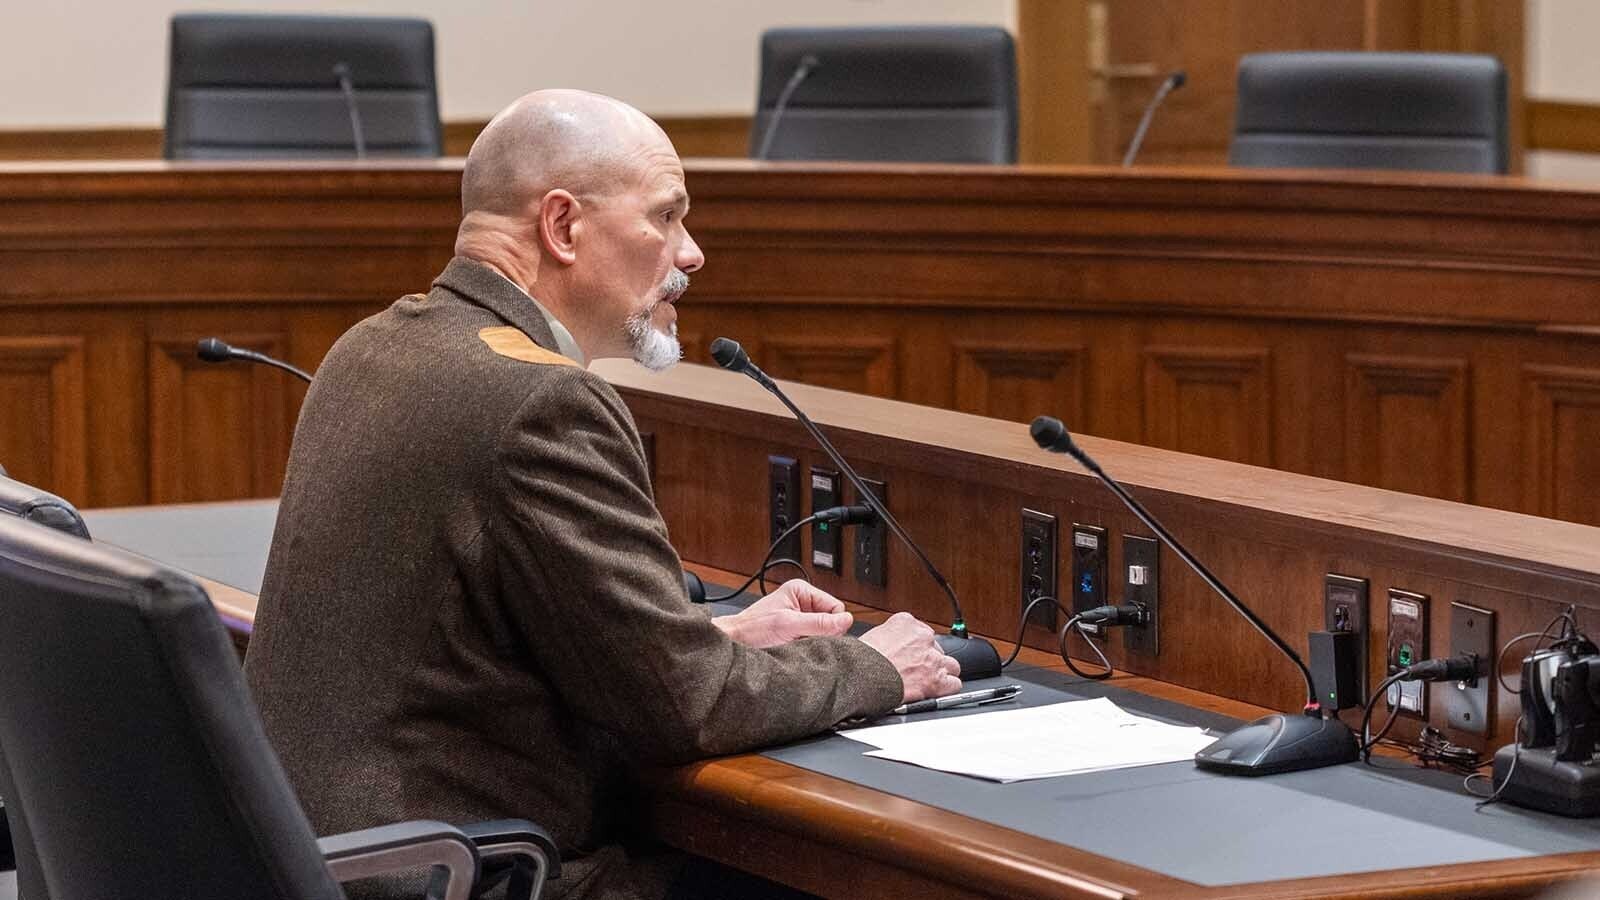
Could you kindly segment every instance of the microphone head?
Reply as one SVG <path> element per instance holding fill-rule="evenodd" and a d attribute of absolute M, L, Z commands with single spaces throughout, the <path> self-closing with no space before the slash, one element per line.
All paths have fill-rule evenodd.
<path fill-rule="evenodd" d="M 199 340 L 197 347 L 197 355 L 201 360 L 209 362 L 220 362 L 229 360 L 233 349 L 225 342 L 215 337 L 210 337 Z"/>
<path fill-rule="evenodd" d="M 820 60 L 816 55 L 808 53 L 802 56 L 799 62 L 799 68 L 806 70 L 811 70 L 820 67 Z"/>
<path fill-rule="evenodd" d="M 710 353 L 719 366 L 734 371 L 742 372 L 748 369 L 750 362 L 747 354 L 738 342 L 724 337 L 717 337 L 710 346 Z"/>
<path fill-rule="evenodd" d="M 1053 452 L 1072 452 L 1076 450 L 1069 432 L 1060 420 L 1049 416 L 1039 416 L 1031 424 L 1029 432 L 1040 448 Z"/>
<path fill-rule="evenodd" d="M 1187 73 L 1183 70 L 1175 70 L 1168 76 L 1174 90 L 1183 87 L 1187 81 Z"/>
<path fill-rule="evenodd" d="M 337 79 L 344 80 L 351 78 L 351 70 L 345 62 L 341 61 L 335 63 L 332 68 L 332 73 Z"/>

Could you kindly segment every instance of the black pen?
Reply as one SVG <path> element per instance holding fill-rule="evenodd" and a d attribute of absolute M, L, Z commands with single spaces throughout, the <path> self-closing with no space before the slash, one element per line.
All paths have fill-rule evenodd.
<path fill-rule="evenodd" d="M 979 705 L 1011 699 L 1021 692 L 1022 686 L 1018 684 L 1007 684 L 999 687 L 955 694 L 901 705 L 891 710 L 891 714 L 900 715 L 940 710 L 973 705 Z"/>

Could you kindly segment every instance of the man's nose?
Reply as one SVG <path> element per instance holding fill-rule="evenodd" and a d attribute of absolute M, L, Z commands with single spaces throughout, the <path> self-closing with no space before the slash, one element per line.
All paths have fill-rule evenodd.
<path fill-rule="evenodd" d="M 705 262 L 705 258 L 702 250 L 687 231 L 684 231 L 684 243 L 680 247 L 675 261 L 677 268 L 686 273 L 692 273 L 702 268 Z"/>

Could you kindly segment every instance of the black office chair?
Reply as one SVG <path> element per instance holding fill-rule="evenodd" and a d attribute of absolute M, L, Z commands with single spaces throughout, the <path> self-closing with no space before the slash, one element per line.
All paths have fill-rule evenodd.
<path fill-rule="evenodd" d="M 1013 38 L 1002 28 L 933 26 L 880 28 L 789 28 L 768 30 L 762 37 L 758 99 L 750 143 L 751 157 L 773 159 L 1015 163 L 1017 155 L 1017 79 Z M 789 93 L 780 116 L 774 116 L 785 89 L 803 68 L 808 73 Z M 774 117 L 778 121 L 765 154 L 761 153 Z M 804 65 L 808 56 L 815 59 L 815 67 Z"/>
<path fill-rule="evenodd" d="M 1497 59 L 1480 55 L 1424 53 L 1305 52 L 1256 54 L 1243 57 L 1239 63 L 1237 118 L 1229 159 L 1236 166 L 1426 170 L 1455 172 L 1506 173 L 1509 164 L 1506 73 Z"/>
<path fill-rule="evenodd" d="M 442 151 L 431 23 L 421 19 L 221 14 L 182 14 L 172 17 L 164 153 L 168 159 L 310 158 L 349 157 L 356 154 L 358 132 L 368 155 L 388 157 L 437 157 Z"/>
<path fill-rule="evenodd" d="M 529 822 L 500 822 L 459 829 L 439 822 L 408 822 L 316 839 L 256 718 L 234 653 L 203 590 L 190 580 L 147 560 L 9 516 L 0 516 L 0 747 L 5 748 L 0 787 L 17 840 L 19 889 L 24 900 L 107 900 L 140 897 L 343 900 L 339 882 L 425 866 L 437 867 L 428 895 L 443 900 L 466 900 L 479 876 L 480 861 L 508 870 L 516 896 L 534 895 L 560 864 L 552 840 Z"/>
<path fill-rule="evenodd" d="M 0 468 L 0 511 L 54 528 L 87 540 L 91 536 L 79 512 L 67 500 L 6 476 Z"/>

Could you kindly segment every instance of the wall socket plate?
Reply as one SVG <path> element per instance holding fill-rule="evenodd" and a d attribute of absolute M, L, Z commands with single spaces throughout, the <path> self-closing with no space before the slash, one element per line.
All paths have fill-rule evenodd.
<path fill-rule="evenodd" d="M 1474 679 L 1444 685 L 1447 722 L 1451 728 L 1474 734 L 1489 735 L 1491 722 L 1491 690 L 1496 654 L 1494 629 L 1496 613 L 1453 600 L 1450 612 L 1450 656 L 1472 653 L 1478 656 L 1483 673 Z"/>
<path fill-rule="evenodd" d="M 1428 632 L 1428 596 L 1418 593 L 1391 587 L 1388 591 L 1387 670 L 1389 675 L 1404 667 L 1428 658 L 1427 636 Z M 1427 686 L 1424 681 L 1394 683 L 1388 689 L 1386 698 L 1390 709 L 1396 713 L 1427 719 Z"/>
<path fill-rule="evenodd" d="M 1055 598 L 1059 603 L 1058 584 L 1058 539 L 1057 520 L 1055 516 L 1023 507 L 1021 514 L 1020 574 L 1021 578 L 1019 617 L 1029 604 L 1041 596 Z M 1046 603 L 1035 607 L 1028 621 L 1054 631 L 1058 626 L 1056 603 Z"/>
<path fill-rule="evenodd" d="M 855 526 L 853 549 L 854 564 L 853 569 L 855 580 L 860 583 L 883 588 L 886 584 L 887 552 L 887 526 L 881 517 L 875 517 L 871 523 Z M 886 483 L 863 478 L 862 482 L 874 493 L 886 510 L 890 506 Z M 864 500 L 857 498 L 857 504 L 866 505 Z"/>
<path fill-rule="evenodd" d="M 1368 697 L 1369 584 L 1366 579 L 1326 572 L 1324 583 L 1324 630 L 1331 632 L 1347 631 L 1355 635 L 1357 675 L 1356 685 L 1360 703 L 1364 703 Z"/>
<path fill-rule="evenodd" d="M 773 454 L 769 458 L 769 543 L 776 541 L 783 532 L 804 517 L 800 488 L 800 470 L 796 459 Z M 786 558 L 799 561 L 801 552 L 801 534 L 798 530 L 773 551 L 772 559 Z"/>
<path fill-rule="evenodd" d="M 811 562 L 814 569 L 829 571 L 839 575 L 843 572 L 841 534 L 843 527 L 837 523 L 816 522 L 811 525 Z M 810 508 L 813 514 L 821 510 L 839 505 L 840 495 L 840 473 L 813 467 L 810 471 Z"/>
<path fill-rule="evenodd" d="M 1109 549 L 1106 528 L 1075 523 L 1072 527 L 1072 556 L 1071 611 L 1078 613 L 1106 604 Z M 1098 634 L 1105 630 L 1096 625 L 1081 625 L 1082 630 L 1087 633 Z"/>
<path fill-rule="evenodd" d="M 1144 627 L 1123 627 L 1124 647 L 1128 652 L 1153 657 L 1159 654 L 1159 543 L 1156 539 L 1124 534 L 1122 539 L 1124 583 L 1123 603 L 1139 604 L 1145 608 L 1149 621 Z"/>

